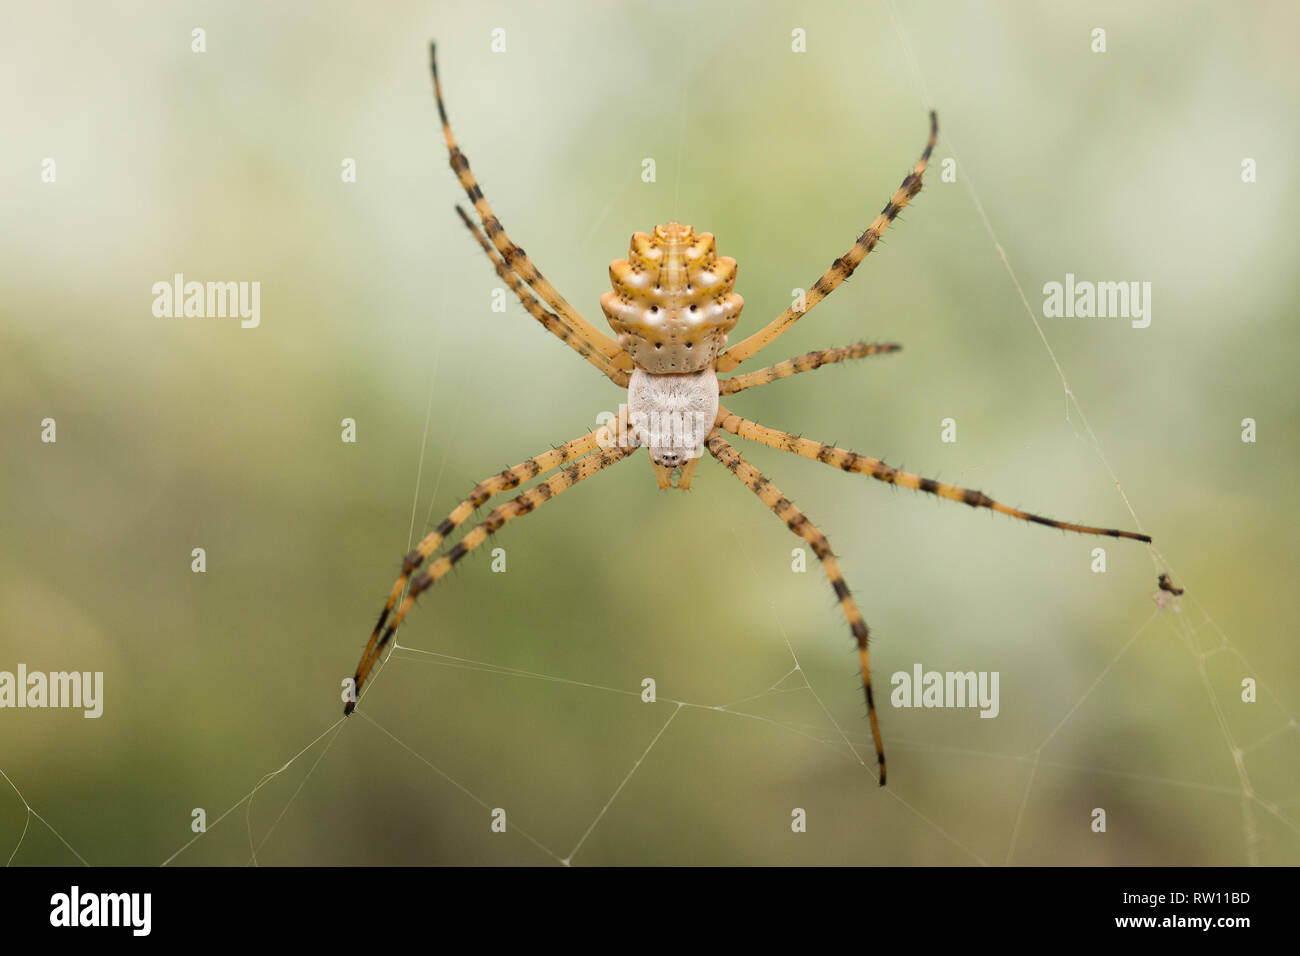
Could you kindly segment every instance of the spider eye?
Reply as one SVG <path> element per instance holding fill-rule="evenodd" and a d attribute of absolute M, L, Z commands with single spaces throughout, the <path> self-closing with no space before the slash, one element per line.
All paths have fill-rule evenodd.
<path fill-rule="evenodd" d="M 694 312 L 698 311 L 698 307 L 696 305 L 692 304 L 690 307 L 690 312 Z"/>
<path fill-rule="evenodd" d="M 659 308 L 657 305 L 651 307 L 650 311 L 652 314 L 656 314 L 659 312 Z"/>

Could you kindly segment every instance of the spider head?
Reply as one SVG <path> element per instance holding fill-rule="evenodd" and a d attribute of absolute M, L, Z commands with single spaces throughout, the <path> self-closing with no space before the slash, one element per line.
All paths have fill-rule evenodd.
<path fill-rule="evenodd" d="M 727 333 L 736 325 L 744 300 L 733 291 L 738 266 L 733 258 L 717 256 L 713 235 L 674 222 L 656 227 L 652 234 L 634 233 L 628 258 L 612 261 L 609 271 L 613 290 L 602 295 L 600 304 L 623 349 L 632 357 L 636 365 L 653 374 L 678 374 L 703 371 L 727 345 Z"/>

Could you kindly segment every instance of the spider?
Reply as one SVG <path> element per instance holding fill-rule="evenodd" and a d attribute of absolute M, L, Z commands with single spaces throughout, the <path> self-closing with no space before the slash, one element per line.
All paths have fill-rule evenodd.
<path fill-rule="evenodd" d="M 451 166 L 479 218 L 478 224 L 458 205 L 457 212 L 502 279 L 533 318 L 628 394 L 616 430 L 606 425 L 482 480 L 406 557 L 364 651 L 347 695 L 345 714 L 351 714 L 364 681 L 418 597 L 504 524 L 533 511 L 579 483 L 646 447 L 660 489 L 688 489 L 705 449 L 813 550 L 829 579 L 855 642 L 881 786 L 886 783 L 886 762 L 873 693 L 869 655 L 869 631 L 824 534 L 723 436 L 727 433 L 854 473 L 1061 530 L 1151 542 L 1146 534 L 1062 522 L 1005 505 L 979 492 L 898 470 L 877 459 L 770 428 L 730 412 L 719 398 L 835 363 L 898 351 L 902 346 L 861 344 L 815 351 L 750 372 L 719 379 L 769 345 L 853 274 L 889 225 L 918 192 L 937 137 L 937 115 L 931 111 L 929 137 L 920 159 L 876 218 L 845 254 L 835 259 L 807 293 L 802 309 L 791 306 L 762 328 L 728 348 L 728 334 L 736 326 L 744 301 L 734 290 L 737 261 L 717 255 L 713 236 L 674 222 L 632 236 L 628 258 L 614 260 L 609 267 L 612 288 L 599 303 L 617 339 L 609 337 L 584 319 L 541 274 L 523 249 L 512 241 L 490 206 L 450 128 L 437 69 L 436 44 L 430 47 L 433 88 Z M 450 535 L 491 498 L 545 474 L 545 480 L 497 508 L 433 562 L 424 565 Z"/>

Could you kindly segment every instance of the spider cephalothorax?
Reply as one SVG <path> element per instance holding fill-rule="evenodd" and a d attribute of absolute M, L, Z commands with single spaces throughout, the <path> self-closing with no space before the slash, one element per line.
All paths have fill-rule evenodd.
<path fill-rule="evenodd" d="M 610 264 L 613 290 L 601 297 L 601 307 L 617 336 L 617 342 L 589 323 L 546 279 L 500 224 L 450 130 L 434 60 L 433 77 L 438 109 L 451 165 L 478 218 L 456 209 L 501 278 L 532 317 L 626 393 L 629 422 L 620 421 L 620 436 L 628 424 L 639 431 L 630 441 L 612 440 L 606 425 L 484 479 L 408 555 L 370 637 L 349 689 L 345 713 L 354 710 L 358 692 L 419 595 L 447 575 L 453 566 L 506 523 L 530 513 L 587 478 L 647 447 L 662 489 L 680 466 L 679 489 L 689 488 L 702 446 L 810 547 L 825 569 L 856 644 L 881 785 L 886 779 L 884 751 L 872 692 L 868 627 L 845 582 L 829 542 L 815 525 L 723 437 L 724 432 L 855 474 L 1062 530 L 1151 542 L 1146 534 L 1057 521 L 1005 505 L 982 493 L 901 471 L 878 459 L 774 429 L 735 414 L 719 404 L 719 398 L 839 362 L 898 351 L 899 345 L 861 343 L 810 352 L 760 369 L 719 379 L 772 343 L 851 275 L 899 213 L 918 192 L 937 137 L 937 116 L 930 114 L 930 137 L 919 160 L 867 230 L 809 287 L 806 297 L 730 348 L 726 336 L 735 326 L 744 301 L 735 292 L 736 260 L 716 255 L 713 236 L 673 222 L 633 236 L 629 257 Z M 548 476 L 502 505 L 429 564 L 446 539 L 491 498 L 543 476 Z"/>
<path fill-rule="evenodd" d="M 632 237 L 628 259 L 615 259 L 608 268 L 613 290 L 602 295 L 600 304 L 623 349 L 638 366 L 653 374 L 676 374 L 698 372 L 710 367 L 727 342 L 727 334 L 736 326 L 744 299 L 733 291 L 737 272 L 736 260 L 717 256 L 712 233 L 695 233 L 692 227 L 673 222 L 655 227 L 652 234 L 637 232 Z"/>
<path fill-rule="evenodd" d="M 627 406 L 634 442 L 647 448 L 650 459 L 657 466 L 675 468 L 700 457 L 704 443 L 715 423 L 719 405 L 719 385 L 716 372 L 711 365 L 701 371 L 675 374 L 655 374 L 638 367 L 631 372 L 628 389 Z"/>

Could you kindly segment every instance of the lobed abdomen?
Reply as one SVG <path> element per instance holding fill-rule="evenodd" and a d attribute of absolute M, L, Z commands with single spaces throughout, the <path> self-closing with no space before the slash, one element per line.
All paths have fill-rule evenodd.
<path fill-rule="evenodd" d="M 712 233 L 695 233 L 692 227 L 671 223 L 655 227 L 653 234 L 634 233 L 628 258 L 612 261 L 609 271 L 613 290 L 603 295 L 600 304 L 621 346 L 638 366 L 654 374 L 679 374 L 695 372 L 711 367 L 717 355 L 727 346 L 727 333 L 736 325 L 744 300 L 733 291 L 737 272 L 736 260 L 717 256 Z"/>

